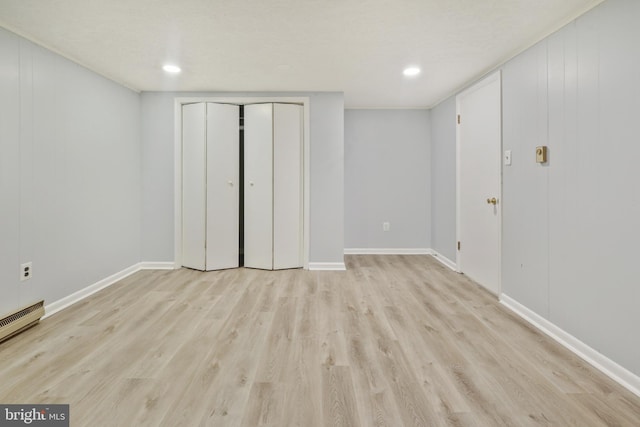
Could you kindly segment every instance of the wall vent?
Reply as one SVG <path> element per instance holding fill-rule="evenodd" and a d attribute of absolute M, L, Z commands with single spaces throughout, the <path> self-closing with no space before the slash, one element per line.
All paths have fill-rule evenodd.
<path fill-rule="evenodd" d="M 37 303 L 20 309 L 0 319 L 0 342 L 1 342 L 37 324 L 45 312 L 44 307 L 44 300 Z"/>

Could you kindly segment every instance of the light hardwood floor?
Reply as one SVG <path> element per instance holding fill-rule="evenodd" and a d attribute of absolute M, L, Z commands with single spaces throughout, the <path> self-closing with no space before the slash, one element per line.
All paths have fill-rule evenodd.
<path fill-rule="evenodd" d="M 71 426 L 502 426 L 552 425 L 557 426 L 640 426 L 640 399 L 633 395 L 509 312 L 490 295 L 464 277 L 450 271 L 428 256 L 347 256 L 347 272 L 313 272 L 298 270 L 276 272 L 242 269 L 203 273 L 186 269 L 171 271 L 142 271 L 49 318 L 36 327 L 0 345 L 0 403 L 70 403 Z"/>

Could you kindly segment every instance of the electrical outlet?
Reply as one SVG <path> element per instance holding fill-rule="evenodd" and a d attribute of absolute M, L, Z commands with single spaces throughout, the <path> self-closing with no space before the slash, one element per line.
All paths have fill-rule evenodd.
<path fill-rule="evenodd" d="M 32 262 L 28 262 L 20 265 L 20 280 L 22 281 L 29 280 L 32 276 Z"/>
<path fill-rule="evenodd" d="M 388 232 L 390 229 L 390 223 L 388 222 L 383 222 L 383 230 L 384 232 Z"/>

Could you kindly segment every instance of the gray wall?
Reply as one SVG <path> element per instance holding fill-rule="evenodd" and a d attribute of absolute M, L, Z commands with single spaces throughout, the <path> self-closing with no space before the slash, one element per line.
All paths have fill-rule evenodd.
<path fill-rule="evenodd" d="M 636 266 L 640 233 L 640 184 L 638 121 L 640 114 L 640 27 L 637 22 L 640 15 L 640 2 L 633 0 L 609 0 L 507 64 L 503 72 L 504 149 L 512 149 L 513 166 L 504 167 L 503 200 L 503 292 L 539 314 L 636 374 L 640 374 L 640 342 L 637 329 L 640 324 L 640 292 Z M 549 145 L 549 165 L 541 166 L 534 163 L 535 145 Z"/>
<path fill-rule="evenodd" d="M 431 110 L 431 225 L 431 231 L 432 241 L 431 248 L 455 263 L 456 259 L 456 108 L 455 97 L 451 97 Z"/>
<path fill-rule="evenodd" d="M 43 298 L 49 304 L 138 262 L 140 254 L 140 192 L 141 184 L 139 135 L 140 109 L 139 95 L 0 28 L 0 315 Z M 19 264 L 33 261 L 33 279 L 19 283 Z"/>
<path fill-rule="evenodd" d="M 609 0 L 507 63 L 503 68 L 503 148 L 512 150 L 512 166 L 503 166 L 502 292 L 634 373 L 640 376 L 640 345 L 637 328 L 640 323 L 640 292 L 635 265 L 640 237 L 640 170 L 636 160 L 640 158 L 637 119 L 640 115 L 640 51 L 637 46 L 640 35 L 637 19 L 640 15 L 640 2 L 633 0 Z M 453 97 L 432 110 L 433 226 L 434 248 L 440 251 L 438 233 L 447 216 L 455 221 L 455 203 L 440 204 L 442 187 L 455 175 L 455 149 L 441 150 L 441 141 L 448 140 L 455 147 L 455 133 L 446 132 L 444 137 L 437 136 L 440 128 L 455 120 Z M 549 163 L 544 165 L 535 164 L 534 150 L 537 145 L 549 145 Z M 450 179 L 439 180 L 441 173 L 446 173 Z M 438 165 L 450 165 L 439 172 Z"/>
<path fill-rule="evenodd" d="M 142 101 L 142 147 L 143 153 L 142 176 L 142 260 L 165 262 L 174 260 L 174 101 L 176 97 L 233 96 L 304 96 L 310 99 L 310 262 L 343 262 L 344 235 L 344 105 L 342 93 L 222 93 L 146 92 L 141 95 Z"/>
<path fill-rule="evenodd" d="M 430 248 L 430 188 L 430 119 L 428 110 L 345 110 L 345 248 Z M 382 224 L 385 220 L 390 222 L 390 231 L 383 232 Z"/>

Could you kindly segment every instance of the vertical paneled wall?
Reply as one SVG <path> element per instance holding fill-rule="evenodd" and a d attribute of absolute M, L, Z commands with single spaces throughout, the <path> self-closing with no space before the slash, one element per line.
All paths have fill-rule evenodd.
<path fill-rule="evenodd" d="M 640 321 L 640 289 L 636 265 L 640 235 L 640 168 L 637 163 L 640 156 L 640 52 L 637 42 L 640 38 L 640 2 L 633 0 L 609 0 L 503 65 L 503 149 L 512 151 L 512 166 L 503 166 L 502 292 L 634 373 L 640 376 L 640 340 L 635 339 Z M 455 260 L 455 249 L 449 246 L 455 231 L 455 199 L 447 199 L 455 189 L 455 124 L 455 96 L 432 109 L 432 212 L 433 248 Z M 539 144 L 549 146 L 549 162 L 543 165 L 535 164 L 535 149 Z"/>
<path fill-rule="evenodd" d="M 640 166 L 640 136 L 637 119 L 640 115 L 640 50 L 637 45 L 640 35 L 640 2 L 632 0 L 609 0 L 505 65 L 503 73 L 503 103 L 504 148 L 513 150 L 513 165 L 503 167 L 503 292 L 636 374 L 640 374 L 640 340 L 634 339 L 640 320 L 640 288 L 637 284 L 637 243 L 640 238 Z M 549 145 L 549 163 L 544 165 L 535 164 L 534 150 L 537 145 Z"/>
<path fill-rule="evenodd" d="M 20 62 L 20 39 L 16 36 L 0 29 L 0 297 L 0 316 L 20 306 L 20 295 L 17 287 L 20 261 L 20 240 L 19 236 L 20 216 Z"/>
<path fill-rule="evenodd" d="M 48 303 L 56 301 L 140 261 L 140 171 L 141 165 L 139 135 L 140 106 L 139 95 L 9 32 L 0 29 L 0 306 L 0 315 L 43 298 Z M 33 277 L 29 281 L 19 282 L 19 264 L 33 261 Z"/>
<path fill-rule="evenodd" d="M 537 146 L 547 145 L 548 130 L 547 63 L 547 42 L 543 41 L 531 48 L 508 63 L 503 72 L 503 148 L 512 151 L 512 166 L 503 166 L 503 216 L 502 275 L 503 291 L 518 301 L 527 301 L 527 307 L 546 317 L 548 313 L 548 177 L 550 168 L 559 167 L 554 156 L 552 161 L 543 165 L 535 163 L 535 150 Z M 515 282 L 518 286 L 512 287 Z"/>

